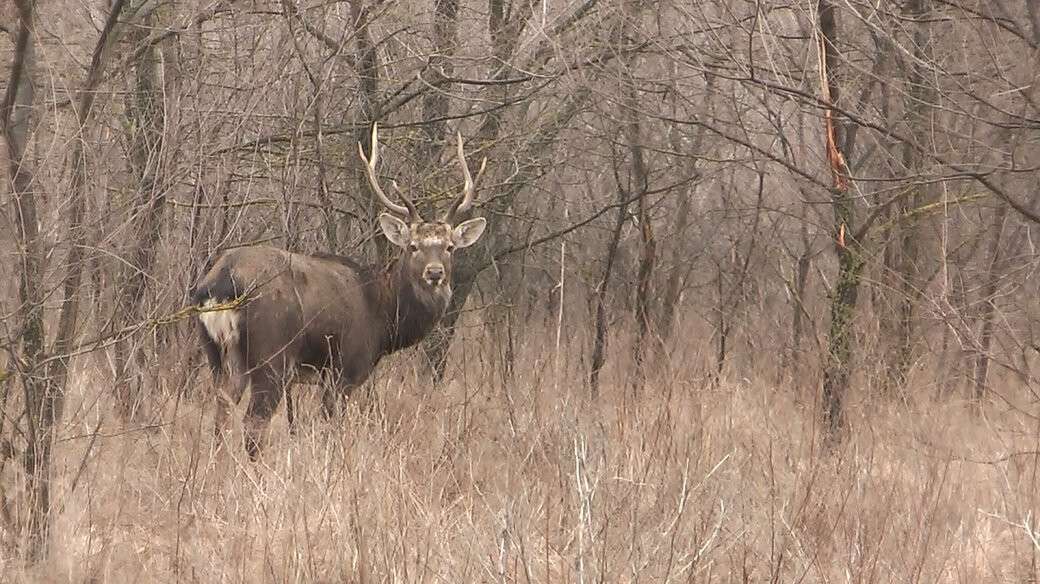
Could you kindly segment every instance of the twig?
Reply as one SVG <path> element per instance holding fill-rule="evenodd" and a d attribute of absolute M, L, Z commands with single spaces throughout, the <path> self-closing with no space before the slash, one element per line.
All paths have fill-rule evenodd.
<path fill-rule="evenodd" d="M 89 442 L 78 467 L 75 475 L 70 485 L 63 495 L 61 505 L 55 516 L 60 516 L 63 512 L 68 503 L 69 498 L 75 491 L 78 485 L 80 479 L 86 468 L 89 457 L 98 438 L 104 417 L 100 415 L 98 421 L 94 428 Z"/>
<path fill-rule="evenodd" d="M 156 328 L 172 324 L 202 313 L 232 310 L 247 304 L 250 299 L 248 292 L 240 296 L 223 303 L 205 306 L 205 307 L 193 305 L 186 306 L 170 314 L 138 322 L 107 334 L 79 343 L 68 351 L 41 359 L 36 365 L 37 368 L 44 366 L 51 362 L 65 359 L 91 352 L 112 344 L 128 335 L 148 327 Z"/>
<path fill-rule="evenodd" d="M 215 209 L 230 209 L 247 207 L 252 206 L 266 206 L 293 205 L 325 211 L 329 210 L 362 222 L 362 218 L 355 213 L 339 207 L 331 205 L 324 205 L 316 203 L 294 200 L 287 201 L 275 199 L 254 199 L 237 202 L 210 204 L 202 204 L 188 203 L 167 198 L 166 203 L 172 207 Z"/>

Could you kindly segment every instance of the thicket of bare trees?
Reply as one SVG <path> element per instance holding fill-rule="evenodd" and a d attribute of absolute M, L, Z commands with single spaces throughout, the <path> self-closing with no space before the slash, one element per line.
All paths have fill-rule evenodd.
<path fill-rule="evenodd" d="M 1 8 L 3 176 L 0 222 L 0 530 L 18 534 L 32 559 L 46 553 L 51 447 L 65 433 L 63 395 L 87 362 L 107 371 L 106 396 L 121 414 L 96 425 L 161 424 L 159 404 L 197 395 L 204 373 L 192 342 L 186 293 L 215 249 L 263 242 L 291 250 L 346 253 L 374 263 L 387 255 L 357 150 L 378 120 L 385 146 L 381 173 L 417 195 L 422 210 L 443 206 L 459 188 L 452 147 L 456 129 L 466 137 L 469 156 L 490 161 L 477 202 L 489 232 L 456 266 L 455 296 L 440 332 L 421 352 L 431 375 L 450 378 L 454 367 L 448 348 L 458 326 L 485 326 L 507 376 L 522 338 L 568 339 L 589 356 L 583 376 L 593 397 L 606 367 L 624 370 L 633 399 L 650 391 L 639 380 L 681 341 L 700 344 L 699 360 L 684 363 L 686 377 L 707 388 L 727 377 L 795 387 L 819 397 L 817 411 L 835 439 L 846 434 L 849 397 L 857 392 L 911 402 L 958 399 L 1017 403 L 1018 388 L 1032 387 L 1038 342 L 1034 236 L 1040 220 L 1040 8 L 1032 1 L 951 0 L 758 2 L 649 0 L 349 2 L 208 2 L 15 0 Z M 24 477 L 25 489 L 10 489 L 14 476 Z"/>

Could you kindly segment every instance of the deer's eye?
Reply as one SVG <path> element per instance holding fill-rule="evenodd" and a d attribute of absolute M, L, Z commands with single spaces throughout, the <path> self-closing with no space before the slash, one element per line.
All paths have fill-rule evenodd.
<path fill-rule="evenodd" d="M 408 247 L 408 248 L 411 252 L 415 253 L 419 251 L 419 246 L 415 243 L 410 243 Z"/>
<path fill-rule="evenodd" d="M 446 247 L 446 252 L 448 253 L 452 253 L 455 249 L 455 245 L 451 244 L 448 244 Z"/>

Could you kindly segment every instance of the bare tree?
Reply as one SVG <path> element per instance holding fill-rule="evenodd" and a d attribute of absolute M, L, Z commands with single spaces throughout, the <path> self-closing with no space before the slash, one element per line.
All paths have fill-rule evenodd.
<path fill-rule="evenodd" d="M 857 303 L 861 276 L 864 264 L 863 249 L 853 230 L 855 224 L 855 201 L 849 192 L 847 158 L 852 152 L 849 134 L 834 108 L 825 110 L 825 138 L 827 155 L 834 181 L 832 191 L 835 249 L 838 260 L 838 271 L 830 307 L 829 354 L 823 382 L 823 404 L 828 427 L 832 435 L 837 435 L 844 427 L 844 399 L 848 388 L 853 356 L 853 321 Z M 838 48 L 837 18 L 834 5 L 825 0 L 821 0 L 817 7 L 821 39 L 819 45 L 821 78 L 824 103 L 829 106 L 840 101 L 839 87 L 835 80 L 839 65 Z"/>
<path fill-rule="evenodd" d="M 27 138 L 30 130 L 35 94 L 32 76 L 36 67 L 36 52 L 34 3 L 27 1 L 16 3 L 18 20 L 11 74 L 0 113 L 9 160 L 7 169 L 14 200 L 18 250 L 19 278 L 18 342 L 13 360 L 23 390 L 27 419 L 27 446 L 23 463 L 29 478 L 31 507 L 29 530 L 31 539 L 27 555 L 33 559 L 40 559 L 45 553 L 49 507 L 49 475 L 51 436 L 56 397 L 51 391 L 41 366 L 46 341 L 43 317 L 43 301 L 41 287 L 41 249 L 36 194 L 32 170 L 26 157 Z"/>
<path fill-rule="evenodd" d="M 131 207 L 130 222 L 135 232 L 126 251 L 127 255 L 120 279 L 116 302 L 120 309 L 114 323 L 117 331 L 140 320 L 148 289 L 149 276 L 153 271 L 160 241 L 162 223 L 166 208 L 166 164 L 163 145 L 166 134 L 163 62 L 159 44 L 147 42 L 147 31 L 155 28 L 159 20 L 154 7 L 133 6 L 139 25 L 128 32 L 127 41 L 136 58 L 133 62 L 134 80 L 125 111 L 127 120 L 125 125 L 129 152 L 128 160 L 136 185 L 135 199 Z M 145 367 L 145 356 L 138 339 L 121 339 L 116 347 L 115 360 L 116 367 L 115 394 L 124 416 L 131 417 L 139 404 L 139 392 L 142 381 L 142 372 L 132 375 L 129 369 L 132 362 L 139 370 Z"/>
<path fill-rule="evenodd" d="M 50 467 L 56 420 L 60 419 L 68 376 L 70 355 L 77 336 L 85 236 L 84 226 L 88 165 L 84 135 L 115 36 L 125 0 L 117 0 L 112 6 L 94 49 L 86 78 L 74 103 L 77 126 L 70 155 L 70 177 L 66 226 L 67 250 L 61 282 L 63 296 L 53 341 L 46 354 L 39 266 L 43 251 L 39 245 L 38 218 L 31 175 L 25 165 L 25 139 L 33 103 L 32 78 L 35 63 L 33 42 L 35 19 L 32 3 L 19 3 L 19 39 L 13 67 L 15 71 L 4 106 L 5 133 L 12 162 L 11 169 L 18 211 L 19 237 L 22 254 L 22 308 L 24 327 L 21 337 L 20 373 L 24 394 L 28 433 L 24 462 L 30 485 L 29 558 L 40 559 L 46 555 L 50 517 Z"/>
<path fill-rule="evenodd" d="M 628 215 L 629 193 L 623 186 L 618 167 L 618 157 L 613 157 L 613 162 L 618 200 L 616 217 L 606 250 L 602 277 L 597 283 L 594 289 L 594 336 L 590 366 L 589 381 L 591 397 L 597 398 L 599 390 L 599 377 L 605 362 L 609 330 L 607 312 L 607 292 L 617 259 L 618 250 L 624 225 Z"/>

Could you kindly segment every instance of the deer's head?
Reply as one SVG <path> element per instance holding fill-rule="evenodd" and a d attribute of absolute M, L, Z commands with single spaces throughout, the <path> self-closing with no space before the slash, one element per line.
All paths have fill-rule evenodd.
<path fill-rule="evenodd" d="M 375 170 L 378 159 L 378 144 L 377 125 L 373 124 L 371 140 L 371 155 L 366 157 L 362 146 L 359 142 L 359 153 L 365 164 L 367 176 L 374 193 L 389 212 L 380 214 L 379 221 L 382 231 L 388 239 L 402 250 L 399 262 L 403 275 L 410 283 L 423 287 L 432 292 L 451 294 L 452 255 L 457 250 L 470 246 L 478 240 L 485 230 L 486 221 L 482 216 L 455 224 L 456 216 L 468 211 L 472 206 L 475 195 L 475 181 L 469 170 L 464 154 L 462 136 L 458 134 L 458 156 L 465 181 L 462 192 L 439 219 L 432 221 L 424 220 L 409 197 L 394 186 L 403 205 L 391 201 L 379 185 Z M 478 181 L 485 170 L 486 163 L 485 158 L 477 175 Z"/>

